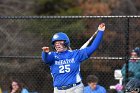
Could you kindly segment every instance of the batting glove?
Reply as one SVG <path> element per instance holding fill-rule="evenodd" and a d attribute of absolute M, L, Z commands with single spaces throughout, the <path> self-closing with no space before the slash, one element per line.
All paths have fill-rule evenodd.
<path fill-rule="evenodd" d="M 98 26 L 98 30 L 100 31 L 104 31 L 105 29 L 105 25 L 106 24 L 102 23 Z"/>

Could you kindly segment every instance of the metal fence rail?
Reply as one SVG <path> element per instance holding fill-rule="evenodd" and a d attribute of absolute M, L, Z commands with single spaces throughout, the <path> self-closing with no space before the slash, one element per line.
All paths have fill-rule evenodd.
<path fill-rule="evenodd" d="M 73 18 L 75 19 L 80 18 L 84 18 L 82 19 L 87 18 L 140 18 L 140 16 L 0 16 L 0 19 L 58 19 L 56 18 L 60 19 L 64 19 L 67 18 L 65 19 L 71 18 L 69 19 Z"/>
<path fill-rule="evenodd" d="M 91 59 L 96 60 L 94 59 L 99 60 L 125 60 L 127 58 L 125 57 L 90 57 L 89 59 L 93 60 Z M 21 58 L 32 59 L 41 59 L 41 56 L 0 56 L 0 58 L 20 58 L 23 59 Z M 139 60 L 140 58 L 131 58 L 131 57 L 127 59 L 131 60 L 134 59 Z"/>

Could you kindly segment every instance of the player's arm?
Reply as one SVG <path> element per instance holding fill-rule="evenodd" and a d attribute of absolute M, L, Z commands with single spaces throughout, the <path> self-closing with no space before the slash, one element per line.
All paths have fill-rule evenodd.
<path fill-rule="evenodd" d="M 140 80 L 140 60 L 138 60 L 139 64 L 138 62 L 139 67 L 138 65 L 137 68 L 134 69 L 137 70 L 133 72 L 135 72 L 135 78 L 139 78 Z"/>
<path fill-rule="evenodd" d="M 89 56 L 97 49 L 103 37 L 104 32 L 105 28 L 105 25 L 104 24 L 100 24 L 98 28 L 99 31 L 98 31 L 97 35 L 94 40 L 89 47 L 86 48 L 87 54 Z"/>
<path fill-rule="evenodd" d="M 100 93 L 107 93 L 106 89 L 103 87 L 102 88 L 102 92 Z"/>
<path fill-rule="evenodd" d="M 91 45 L 87 47 L 81 48 L 80 49 L 78 52 L 79 56 L 79 61 L 82 62 L 86 59 L 90 57 L 90 56 L 98 47 L 102 39 L 104 33 L 105 27 L 104 23 L 102 24 L 100 24 L 98 28 L 98 32 L 94 40 L 95 41 L 92 41 Z"/>
<path fill-rule="evenodd" d="M 139 71 L 135 73 L 135 78 L 140 78 L 140 71 Z"/>
<path fill-rule="evenodd" d="M 125 76 L 125 74 L 126 70 L 125 72 L 126 66 L 126 64 L 124 64 L 121 70 L 121 72 L 124 79 Z"/>
<path fill-rule="evenodd" d="M 42 60 L 46 63 L 51 63 L 54 59 L 54 57 L 53 52 L 50 52 L 49 47 L 43 47 L 42 50 L 43 50 L 42 53 Z"/>

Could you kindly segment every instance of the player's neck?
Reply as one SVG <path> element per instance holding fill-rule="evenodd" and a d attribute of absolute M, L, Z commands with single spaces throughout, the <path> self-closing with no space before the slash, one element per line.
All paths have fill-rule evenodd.
<path fill-rule="evenodd" d="M 64 48 L 60 51 L 56 51 L 59 53 L 61 53 L 67 51 L 67 48 L 66 47 Z"/>

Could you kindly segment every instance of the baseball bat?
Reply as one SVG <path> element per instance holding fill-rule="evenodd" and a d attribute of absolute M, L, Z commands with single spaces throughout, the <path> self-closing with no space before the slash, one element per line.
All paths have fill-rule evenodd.
<path fill-rule="evenodd" d="M 73 49 L 69 46 L 68 49 L 71 50 Z"/>
<path fill-rule="evenodd" d="M 99 27 L 102 28 L 105 26 L 105 23 L 101 23 L 98 28 L 98 30 L 96 30 L 96 31 L 91 37 L 80 49 L 86 48 L 94 38 L 97 33 L 98 33 L 99 29 Z"/>
<path fill-rule="evenodd" d="M 90 43 L 98 32 L 98 30 L 96 30 L 96 31 L 90 38 L 89 40 L 88 38 L 88 40 L 80 49 L 86 48 Z"/>

